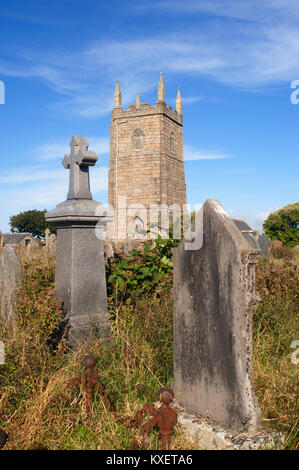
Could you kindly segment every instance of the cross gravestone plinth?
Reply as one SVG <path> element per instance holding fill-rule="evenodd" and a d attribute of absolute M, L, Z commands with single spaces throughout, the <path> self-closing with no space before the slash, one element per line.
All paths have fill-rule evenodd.
<path fill-rule="evenodd" d="M 186 249 L 185 239 L 174 250 L 174 388 L 177 401 L 189 412 L 204 416 L 209 416 L 214 422 L 236 430 L 246 430 L 260 425 L 260 410 L 252 386 L 252 314 L 258 303 L 259 298 L 255 293 L 255 265 L 260 251 L 251 248 L 218 201 L 207 200 L 203 207 L 203 242 L 200 249 Z"/>
<path fill-rule="evenodd" d="M 87 339 L 90 334 L 91 330 L 96 331 L 100 337 L 107 338 L 110 334 L 110 323 L 107 311 L 107 299 L 104 254 L 104 242 L 100 234 L 107 219 L 103 205 L 93 200 L 90 190 L 89 177 L 89 166 L 94 166 L 97 160 L 96 153 L 88 150 L 88 140 L 83 137 L 73 137 L 70 144 L 71 148 L 71 154 L 65 156 L 62 162 L 64 167 L 70 170 L 70 179 L 69 190 L 66 201 L 57 205 L 55 209 L 46 213 L 46 220 L 54 225 L 57 230 L 56 253 L 56 272 L 55 283 L 58 300 L 62 302 L 63 308 L 67 316 L 69 343 L 70 347 L 74 348 L 78 342 Z"/>

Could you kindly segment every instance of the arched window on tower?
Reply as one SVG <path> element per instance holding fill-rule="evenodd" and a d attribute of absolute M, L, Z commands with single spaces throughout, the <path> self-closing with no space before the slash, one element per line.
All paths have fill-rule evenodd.
<path fill-rule="evenodd" d="M 144 238 L 145 234 L 144 233 L 144 229 L 145 229 L 143 220 L 138 216 L 136 216 L 129 222 L 128 227 L 128 233 L 129 237 L 133 239 L 140 238 Z"/>
<path fill-rule="evenodd" d="M 144 148 L 144 134 L 142 130 L 138 128 L 134 130 L 132 137 L 132 146 L 134 150 L 140 150 Z"/>
<path fill-rule="evenodd" d="M 171 132 L 170 139 L 170 151 L 171 153 L 175 153 L 175 136 L 174 132 Z"/>

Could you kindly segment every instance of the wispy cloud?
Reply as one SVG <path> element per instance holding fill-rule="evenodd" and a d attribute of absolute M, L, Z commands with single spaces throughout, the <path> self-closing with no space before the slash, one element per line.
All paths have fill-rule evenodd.
<path fill-rule="evenodd" d="M 55 26 L 63 26 L 61 27 L 69 26 L 73 26 L 79 23 L 78 21 L 70 20 L 69 18 L 61 17 L 51 17 L 51 9 L 49 9 L 47 15 L 41 15 L 31 14 L 23 12 L 23 14 L 18 8 L 18 11 L 10 9 L 8 5 L 8 8 L 1 9 L 1 16 L 9 20 L 16 20 L 22 22 L 27 22 L 40 25 Z"/>
<path fill-rule="evenodd" d="M 0 184 L 15 184 L 19 185 L 29 183 L 45 181 L 53 181 L 64 180 L 63 176 L 61 171 L 56 169 L 50 169 L 38 165 L 34 166 L 20 167 L 14 169 L 2 172 L 0 179 Z"/>
<path fill-rule="evenodd" d="M 190 96 L 184 97 L 184 105 L 192 104 L 205 99 L 205 97 L 204 97 L 200 95 L 201 96 Z"/>
<path fill-rule="evenodd" d="M 68 172 L 62 167 L 49 168 L 42 165 L 37 166 L 20 167 L 9 170 L 3 173 L 0 177 L 0 182 L 3 186 L 3 191 L 5 183 L 10 186 L 16 184 L 19 186 L 12 189 L 14 192 L 23 191 L 24 187 L 26 192 L 34 187 L 35 199 L 40 201 L 40 192 L 36 190 L 35 184 L 42 184 L 44 188 L 42 193 L 48 193 L 48 202 L 53 195 L 50 190 L 46 189 L 48 183 L 51 187 L 52 184 L 65 189 L 63 190 L 67 192 L 68 180 Z M 104 167 L 96 167 L 90 169 L 91 175 L 91 187 L 96 193 L 107 190 L 107 182 L 108 168 Z M 55 199 L 57 197 L 55 193 L 54 195 Z M 45 188 L 44 183 L 46 183 Z"/>
<path fill-rule="evenodd" d="M 266 220 L 270 213 L 274 211 L 274 209 L 265 209 L 254 215 L 253 219 L 253 223 L 257 228 L 258 226 L 258 230 L 262 231 L 262 227 L 265 220 Z"/>
<path fill-rule="evenodd" d="M 69 172 L 61 166 L 49 167 L 46 163 L 25 167 L 17 167 L 2 173 L 0 177 L 0 229 L 5 231 L 9 230 L 8 223 L 10 216 L 15 215 L 23 211 L 35 208 L 40 210 L 45 209 L 52 209 L 59 203 L 65 200 L 67 195 L 68 187 Z M 100 202 L 106 202 L 106 196 L 108 185 L 108 168 L 99 166 L 90 169 L 90 183 L 91 189 L 94 199 Z"/>
<path fill-rule="evenodd" d="M 257 230 L 261 232 L 263 231 L 263 224 L 264 222 L 267 218 L 270 213 L 274 211 L 274 209 L 266 208 L 258 212 L 256 212 L 248 210 L 239 211 L 233 210 L 228 210 L 230 217 L 235 219 L 244 220 L 252 227 Z"/>
<path fill-rule="evenodd" d="M 109 154 L 110 150 L 110 140 L 107 136 L 107 138 L 95 137 L 88 137 L 87 139 L 89 143 L 89 148 L 94 151 L 98 154 Z"/>
<path fill-rule="evenodd" d="M 62 159 L 65 154 L 69 153 L 70 149 L 68 142 L 60 142 L 55 141 L 51 142 L 44 143 L 34 148 L 31 152 L 34 156 L 36 160 L 43 161 L 55 160 Z M 94 137 L 87 137 L 89 144 L 89 149 L 95 152 L 100 155 L 109 153 L 110 142 L 108 137 Z"/>
<path fill-rule="evenodd" d="M 179 0 L 153 0 L 150 2 L 144 0 L 139 3 L 139 12 L 152 9 L 167 10 L 167 13 L 175 15 L 184 13 L 193 15 L 205 13 L 219 17 L 224 17 L 239 20 L 244 20 L 256 22 L 275 22 L 280 23 L 299 19 L 298 4 L 297 0 L 262 0 L 252 0 L 248 1 L 240 0 L 184 0 L 183 2 Z"/>
<path fill-rule="evenodd" d="M 252 21 L 242 22 L 234 26 L 233 33 L 230 24 L 219 26 L 217 17 L 221 14 L 231 17 L 250 19 L 255 7 L 247 7 L 252 3 L 257 9 L 261 2 L 226 2 L 220 1 L 214 2 L 180 2 L 181 9 L 206 11 L 215 16 L 213 23 L 204 22 L 201 28 L 178 29 L 175 35 L 168 31 L 158 36 L 154 36 L 123 40 L 106 40 L 94 41 L 85 49 L 68 52 L 64 50 L 43 52 L 19 50 L 19 56 L 9 61 L 0 61 L 0 75 L 40 79 L 59 94 L 61 98 L 50 106 L 57 112 L 75 113 L 82 116 L 93 117 L 104 115 L 111 110 L 116 79 L 120 79 L 124 105 L 134 102 L 137 91 L 144 93 L 157 85 L 157 77 L 160 70 L 165 71 L 170 80 L 172 76 L 179 74 L 195 76 L 209 76 L 212 80 L 235 87 L 244 87 L 254 89 L 275 84 L 288 82 L 299 76 L 299 31 L 288 17 L 287 12 L 291 12 L 294 5 L 286 9 L 281 2 L 274 2 L 275 8 L 268 1 L 266 6 L 257 10 L 265 22 L 257 23 Z M 278 15 L 279 11 L 284 11 L 285 22 L 270 23 L 266 22 L 266 13 Z M 188 97 L 187 93 L 186 103 L 200 99 L 200 97 Z M 184 89 L 182 89 L 183 100 L 184 104 Z M 165 9 L 167 4 L 162 2 Z"/>
<path fill-rule="evenodd" d="M 217 152 L 203 151 L 197 150 L 188 145 L 185 144 L 184 147 L 183 151 L 184 161 L 205 160 L 213 160 L 231 158 L 229 155 L 224 154 Z"/>
<path fill-rule="evenodd" d="M 34 166 L 26 168 L 15 168 L 1 176 L 0 197 L 0 228 L 3 232 L 9 230 L 8 223 L 10 217 L 23 211 L 30 210 L 34 208 L 41 210 L 46 209 L 50 209 L 60 202 L 66 199 L 67 186 L 68 182 L 68 177 L 67 172 L 59 169 L 52 169 Z"/>
<path fill-rule="evenodd" d="M 206 96 L 202 95 L 198 95 L 196 96 L 184 96 L 183 102 L 184 106 L 186 105 L 190 105 L 200 101 L 213 101 L 213 97 Z M 175 105 L 176 99 L 176 97 L 172 97 L 174 98 L 167 99 L 167 102 L 173 105 Z"/>
<path fill-rule="evenodd" d="M 192 26 L 178 27 L 175 33 L 166 30 L 159 35 L 135 35 L 133 39 L 109 39 L 94 41 L 80 50 L 49 50 L 45 53 L 38 50 L 20 50 L 19 55 L 0 62 L 0 74 L 29 78 L 38 78 L 58 93 L 59 99 L 50 105 L 51 109 L 60 113 L 70 113 L 86 117 L 98 117 L 110 112 L 113 102 L 113 93 L 116 80 L 120 79 L 124 106 L 134 102 L 137 90 L 142 94 L 157 86 L 157 78 L 160 71 L 164 71 L 170 79 L 177 76 L 208 77 L 213 81 L 235 87 L 254 90 L 279 84 L 289 83 L 299 77 L 299 32 L 293 16 L 299 17 L 297 0 L 246 1 L 241 0 L 187 1 L 181 2 L 148 2 L 151 8 L 171 8 L 172 14 L 191 13 L 209 13 L 200 17 L 200 28 Z M 198 101 L 200 97 L 191 97 L 186 93 L 186 104 Z M 182 94 L 184 104 L 184 88 Z"/>
<path fill-rule="evenodd" d="M 69 152 L 69 146 L 61 142 L 55 143 L 45 143 L 34 149 L 34 152 L 38 161 L 36 164 L 24 167 L 16 167 L 2 172 L 0 176 L 0 201 L 2 201 L 0 213 L 0 228 L 3 230 L 9 230 L 7 223 L 10 216 L 15 215 L 20 212 L 34 208 L 39 209 L 50 209 L 55 207 L 59 203 L 66 199 L 66 195 L 68 190 L 68 184 L 69 172 L 64 169 L 62 165 L 57 166 L 57 159 L 61 159 L 66 152 Z M 90 169 L 90 173 L 91 189 L 94 199 L 102 202 L 106 202 L 108 183 L 108 168 L 104 166 L 99 166 Z M 194 149 L 190 146 L 184 145 L 184 159 L 188 161 L 193 160 L 211 160 L 229 158 L 229 156 L 224 154 L 209 152 L 202 152 Z M 109 139 L 103 138 L 89 137 L 90 148 L 100 154 L 109 152 Z"/>
<path fill-rule="evenodd" d="M 64 155 L 68 152 L 69 148 L 67 144 L 59 143 L 46 143 L 36 147 L 32 150 L 32 153 L 36 160 L 55 160 L 63 158 Z"/>

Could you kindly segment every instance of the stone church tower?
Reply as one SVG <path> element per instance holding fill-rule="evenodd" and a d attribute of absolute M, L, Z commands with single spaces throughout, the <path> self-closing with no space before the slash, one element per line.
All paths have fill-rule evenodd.
<path fill-rule="evenodd" d="M 158 100 L 154 107 L 147 103 L 141 103 L 139 93 L 137 93 L 136 104 L 130 106 L 124 110 L 121 105 L 121 93 L 118 81 L 114 95 L 114 108 L 111 113 L 110 138 L 110 163 L 108 185 L 108 203 L 115 209 L 116 231 L 118 240 L 132 237 L 132 233 L 147 229 L 150 221 L 150 206 L 154 204 L 161 206 L 161 204 L 170 206 L 174 204 L 179 205 L 181 212 L 186 201 L 186 191 L 183 156 L 182 103 L 180 88 L 178 91 L 175 110 L 165 104 L 165 89 L 161 72 L 158 90 Z M 144 210 L 139 210 L 143 205 L 146 209 L 146 215 Z"/>

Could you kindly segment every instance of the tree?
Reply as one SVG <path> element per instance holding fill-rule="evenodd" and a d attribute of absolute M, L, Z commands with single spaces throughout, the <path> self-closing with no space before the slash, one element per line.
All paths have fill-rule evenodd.
<path fill-rule="evenodd" d="M 267 236 L 272 240 L 279 240 L 286 246 L 292 247 L 299 244 L 299 202 L 287 205 L 280 209 L 276 211 L 271 213 L 263 224 L 263 228 Z"/>
<path fill-rule="evenodd" d="M 23 212 L 22 212 L 17 215 L 10 217 L 10 222 L 9 222 L 12 232 L 28 232 L 34 237 L 43 238 L 45 235 L 45 231 L 48 227 L 51 233 L 55 233 L 55 227 L 51 224 L 46 221 L 45 216 L 46 210 L 37 210 L 35 209 Z"/>

